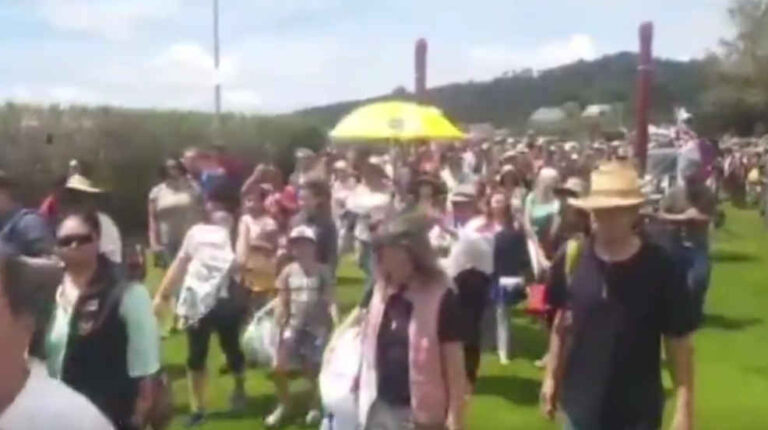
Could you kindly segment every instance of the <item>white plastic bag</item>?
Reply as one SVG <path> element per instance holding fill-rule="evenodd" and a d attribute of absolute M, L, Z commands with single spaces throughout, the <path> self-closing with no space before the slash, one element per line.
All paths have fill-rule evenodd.
<path fill-rule="evenodd" d="M 319 378 L 319 388 L 324 408 L 327 415 L 321 428 L 330 430 L 354 430 L 359 428 L 356 395 L 354 391 L 354 386 L 357 382 L 362 356 L 362 327 L 356 321 L 349 324 L 342 324 L 334 335 L 326 350 Z M 357 319 L 355 315 L 351 315 L 351 319 Z"/>
<path fill-rule="evenodd" d="M 264 366 L 271 366 L 275 359 L 279 337 L 279 329 L 274 319 L 274 308 L 276 304 L 276 298 L 268 304 L 254 315 L 252 319 L 247 326 L 241 338 L 241 343 L 245 357 L 248 362 Z"/>

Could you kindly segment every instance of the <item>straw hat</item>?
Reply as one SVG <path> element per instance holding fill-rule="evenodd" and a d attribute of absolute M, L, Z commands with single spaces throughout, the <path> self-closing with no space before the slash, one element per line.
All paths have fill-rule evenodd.
<path fill-rule="evenodd" d="M 643 203 L 646 199 L 642 192 L 639 178 L 636 170 L 631 164 L 624 162 L 609 162 L 599 166 L 591 175 L 591 189 L 587 197 L 570 199 L 569 203 L 576 207 L 587 210 L 591 210 L 637 206 Z"/>
<path fill-rule="evenodd" d="M 587 188 L 587 184 L 582 179 L 578 177 L 573 176 L 569 177 L 563 185 L 556 188 L 555 191 L 557 193 L 574 197 L 582 197 L 586 195 Z"/>
<path fill-rule="evenodd" d="M 496 178 L 497 182 L 500 182 L 505 175 L 509 173 L 515 173 L 518 171 L 517 170 L 514 166 L 509 164 L 504 164 L 506 165 L 503 165 L 498 174 Z"/>
<path fill-rule="evenodd" d="M 66 183 L 65 188 L 69 190 L 77 191 L 94 194 L 102 193 L 105 191 L 94 186 L 92 182 L 87 178 L 79 174 L 74 175 L 70 176 Z"/>

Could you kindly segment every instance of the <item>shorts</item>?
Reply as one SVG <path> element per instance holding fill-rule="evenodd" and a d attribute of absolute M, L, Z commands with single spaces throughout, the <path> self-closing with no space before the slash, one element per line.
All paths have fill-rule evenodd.
<path fill-rule="evenodd" d="M 324 351 L 329 339 L 328 335 L 320 335 L 306 328 L 302 328 L 286 327 L 281 333 L 279 342 L 277 355 L 278 367 L 283 370 L 292 371 L 298 371 L 307 370 L 312 372 L 319 373 L 322 362 Z"/>
<path fill-rule="evenodd" d="M 241 283 L 247 289 L 254 292 L 273 292 L 275 289 L 275 285 L 277 265 L 274 256 L 266 253 L 251 250 L 248 254 L 245 264 L 241 271 Z"/>

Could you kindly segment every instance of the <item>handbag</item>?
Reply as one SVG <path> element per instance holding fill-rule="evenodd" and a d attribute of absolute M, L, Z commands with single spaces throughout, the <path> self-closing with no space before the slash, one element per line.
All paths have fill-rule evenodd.
<path fill-rule="evenodd" d="M 248 362 L 264 366 L 271 366 L 275 360 L 279 338 L 279 329 L 274 319 L 274 309 L 277 303 L 277 298 L 273 300 L 256 313 L 248 324 L 241 338 L 241 344 L 245 357 Z"/>
<path fill-rule="evenodd" d="M 354 430 L 359 428 L 358 406 L 355 388 L 358 382 L 360 368 L 362 361 L 362 324 L 354 313 L 335 331 L 324 353 L 323 362 L 319 376 L 319 389 L 326 416 L 321 428 L 329 430 Z"/>
<path fill-rule="evenodd" d="M 546 284 L 533 284 L 528 287 L 528 300 L 526 306 L 525 312 L 532 315 L 537 315 L 537 316 L 545 314 L 549 309 L 546 298 Z"/>

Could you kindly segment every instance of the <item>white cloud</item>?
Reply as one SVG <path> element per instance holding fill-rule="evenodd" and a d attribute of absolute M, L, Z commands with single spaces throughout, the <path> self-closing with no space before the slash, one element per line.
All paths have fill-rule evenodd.
<path fill-rule="evenodd" d="M 36 9 L 39 16 L 56 29 L 82 32 L 111 39 L 126 39 L 133 35 L 139 25 L 148 20 L 159 20 L 170 16 L 179 11 L 181 0 L 37 0 Z"/>
<path fill-rule="evenodd" d="M 237 60 L 233 55 L 227 55 L 220 57 L 220 63 L 218 73 L 214 68 L 214 60 L 212 55 L 200 45 L 192 42 L 183 42 L 172 45 L 147 64 L 147 70 L 144 71 L 146 79 L 169 85 L 180 86 L 210 86 L 217 82 L 226 83 L 236 75 L 238 69 Z"/>
<path fill-rule="evenodd" d="M 97 92 L 89 88 L 74 85 L 58 84 L 51 85 L 16 85 L 11 87 L 7 95 L 8 99 L 18 102 L 27 103 L 54 103 L 64 105 L 81 104 L 90 105 L 109 104 L 109 101 Z"/>
<path fill-rule="evenodd" d="M 516 50 L 510 47 L 501 45 L 492 45 L 478 46 L 470 49 L 469 54 L 470 61 L 479 69 L 483 71 L 498 74 L 504 71 L 519 68 L 543 69 L 580 60 L 588 60 L 593 59 L 599 54 L 596 44 L 591 36 L 583 34 L 572 34 L 565 39 L 550 41 L 532 49 Z"/>
<path fill-rule="evenodd" d="M 252 112 L 261 108 L 263 102 L 261 97 L 255 90 L 244 88 L 236 88 L 228 89 L 225 87 L 222 92 L 222 103 L 226 108 L 227 110 Z"/>

